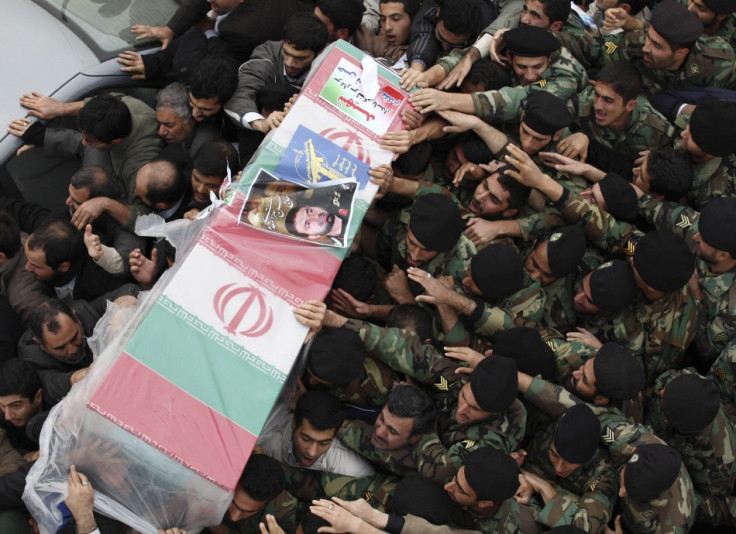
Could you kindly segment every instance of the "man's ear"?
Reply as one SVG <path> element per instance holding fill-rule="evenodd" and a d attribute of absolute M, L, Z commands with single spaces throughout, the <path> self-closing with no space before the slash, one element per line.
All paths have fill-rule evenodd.
<path fill-rule="evenodd" d="M 409 443 L 412 444 L 412 445 L 417 443 L 425 434 L 416 434 L 418 435 L 411 436 L 409 439 Z"/>
<path fill-rule="evenodd" d="M 549 30 L 556 31 L 561 31 L 562 25 L 563 27 L 563 22 L 561 21 L 556 21 L 550 25 Z"/>
<path fill-rule="evenodd" d="M 57 271 L 62 272 L 67 272 L 69 271 L 71 266 L 70 262 L 66 261 L 67 262 L 63 262 L 58 266 Z"/>
<path fill-rule="evenodd" d="M 339 39 L 348 40 L 350 36 L 349 37 L 349 32 L 347 28 L 341 28 L 337 30 L 336 30 L 335 34 L 338 40 Z"/>
<path fill-rule="evenodd" d="M 32 403 L 35 404 L 40 405 L 42 404 L 43 394 L 43 388 L 39 388 L 39 389 L 34 396 Z"/>
<path fill-rule="evenodd" d="M 689 53 L 689 49 L 687 48 L 680 48 L 675 51 L 674 56 L 677 63 L 684 61 L 687 56 Z"/>
<path fill-rule="evenodd" d="M 593 401 L 594 405 L 598 405 L 600 406 L 607 405 L 610 403 L 610 399 L 602 395 L 595 395 L 593 399 Z"/>
<path fill-rule="evenodd" d="M 636 98 L 634 98 L 627 102 L 625 106 L 625 109 L 630 113 L 633 111 L 636 106 L 637 102 L 636 103 Z"/>
<path fill-rule="evenodd" d="M 481 500 L 477 502 L 476 501 L 475 506 L 478 508 L 490 508 L 495 506 L 495 502 L 491 500 Z"/>

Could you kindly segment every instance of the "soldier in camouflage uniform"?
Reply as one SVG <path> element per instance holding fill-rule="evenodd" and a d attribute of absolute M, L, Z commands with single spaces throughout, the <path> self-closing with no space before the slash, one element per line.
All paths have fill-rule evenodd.
<path fill-rule="evenodd" d="M 650 468 L 636 474 L 639 479 L 649 481 L 648 489 L 662 490 L 653 496 L 628 486 L 625 475 L 626 466 L 631 466 L 630 462 L 641 447 L 664 446 L 664 442 L 647 427 L 640 424 L 632 424 L 620 410 L 606 405 L 589 405 L 600 421 L 601 437 L 608 450 L 614 466 L 623 470 L 620 477 L 619 504 L 617 508 L 621 514 L 625 528 L 632 532 L 650 534 L 665 532 L 684 534 L 691 528 L 695 519 L 696 508 L 700 500 L 694 491 L 691 479 L 677 452 L 670 447 L 664 455 L 660 449 L 654 460 L 642 462 Z M 562 387 L 537 378 L 523 377 L 520 373 L 519 386 L 526 399 L 554 414 L 560 414 L 581 401 Z"/>
<path fill-rule="evenodd" d="M 436 423 L 436 409 L 431 399 L 415 385 L 401 384 L 393 388 L 388 401 L 381 411 L 374 425 L 359 421 L 346 422 L 337 434 L 340 440 L 348 447 L 376 464 L 376 466 L 400 476 L 405 476 L 417 470 L 417 464 L 413 456 L 413 448 L 425 434 L 432 431 Z"/>
<path fill-rule="evenodd" d="M 581 404 L 567 409 L 557 422 L 539 429 L 527 448 L 523 465 L 524 475 L 536 493 L 540 494 L 544 504 L 536 516 L 537 521 L 550 527 L 571 524 L 591 533 L 601 532 L 610 519 L 618 490 L 618 475 L 613 469 L 606 450 L 599 446 L 600 432 L 598 420 L 589 407 Z"/>
<path fill-rule="evenodd" d="M 615 341 L 642 357 L 649 384 L 663 371 L 674 367 L 683 360 L 685 350 L 695 336 L 697 323 L 697 311 L 696 304 L 686 285 L 694 269 L 694 258 L 683 241 L 669 231 L 659 230 L 643 235 L 631 225 L 619 222 L 593 204 L 572 194 L 561 185 L 542 173 L 526 154 L 512 147 L 512 156 L 506 159 L 520 171 L 509 173 L 522 182 L 541 191 L 560 208 L 568 223 L 583 223 L 589 241 L 610 254 L 630 256 L 641 293 L 637 298 L 632 309 L 625 310 L 615 315 L 612 321 L 597 333 L 599 339 Z"/>
<path fill-rule="evenodd" d="M 586 137 L 593 138 L 603 146 L 613 151 L 638 152 L 645 150 L 652 150 L 669 145 L 674 134 L 674 128 L 660 112 L 656 111 L 645 97 L 639 95 L 641 88 L 641 75 L 630 63 L 621 61 L 609 62 L 600 70 L 594 86 L 586 87 L 569 101 L 573 116 L 573 129 L 583 130 Z"/>
<path fill-rule="evenodd" d="M 286 482 L 283 469 L 279 462 L 263 454 L 253 454 L 249 460 L 236 488 L 233 498 L 223 522 L 219 527 L 210 527 L 212 532 L 226 532 L 230 534 L 252 534 L 259 531 L 259 523 L 265 522 L 266 515 L 273 515 L 282 529 L 286 532 L 294 532 L 296 528 L 296 515 L 297 499 L 285 490 Z"/>
<path fill-rule="evenodd" d="M 682 460 L 689 472 L 696 490 L 699 494 L 716 497 L 730 496 L 736 482 L 736 432 L 722 408 L 717 387 L 709 380 L 689 370 L 675 371 L 664 372 L 655 382 L 653 390 L 646 402 L 645 421 L 655 432 L 680 453 Z"/>
<path fill-rule="evenodd" d="M 736 106 L 720 100 L 709 100 L 698 105 L 692 113 L 680 113 L 674 124 L 682 129 L 681 136 L 675 143 L 675 148 L 679 148 L 690 156 L 694 173 L 694 180 L 690 191 L 687 196 L 689 205 L 700 211 L 711 199 L 719 197 L 736 197 L 736 127 Z"/>
<path fill-rule="evenodd" d="M 468 94 L 444 93 L 431 89 L 420 90 L 412 95 L 412 102 L 417 106 L 429 105 L 431 101 L 442 100 L 433 110 L 454 110 L 473 114 L 487 122 L 516 122 L 520 120 L 522 109 L 526 100 L 531 93 L 538 90 L 547 91 L 565 101 L 585 88 L 588 82 L 588 76 L 582 65 L 566 50 L 562 49 L 548 30 L 527 25 L 516 28 L 505 33 L 504 37 L 509 53 L 509 62 L 513 69 L 512 86 L 490 91 Z M 458 63 L 459 56 L 454 54 L 441 59 L 437 64 L 448 74 Z M 534 65 L 534 69 L 529 69 L 528 65 Z M 423 98 L 426 93 L 427 101 Z"/>
<path fill-rule="evenodd" d="M 522 440 L 525 426 L 526 411 L 521 403 L 515 399 L 515 387 L 499 384 L 493 388 L 499 377 L 480 370 L 475 378 L 454 372 L 461 366 L 458 362 L 445 357 L 431 344 L 424 343 L 415 332 L 394 328 L 383 328 L 367 322 L 341 318 L 332 313 L 331 324 L 344 323 L 344 327 L 356 331 L 363 341 L 367 350 L 392 368 L 428 386 L 438 407 L 437 434 L 431 433 L 419 440 L 413 451 L 422 477 L 443 484 L 456 472 L 468 452 L 487 445 L 508 452 L 513 451 Z M 495 375 L 500 375 L 505 368 L 514 380 L 516 371 L 513 362 L 505 358 L 501 361 L 486 363 L 497 367 Z M 478 383 L 494 391 L 480 395 Z"/>
<path fill-rule="evenodd" d="M 712 364 L 708 373 L 707 377 L 713 380 L 718 387 L 724 408 L 731 422 L 736 425 L 736 343 L 732 341 L 728 343 L 721 353 Z"/>
<path fill-rule="evenodd" d="M 731 45 L 721 39 L 703 35 L 702 23 L 684 7 L 667 1 L 654 9 L 650 29 L 626 32 L 602 37 L 557 33 L 557 37 L 586 68 L 602 68 L 608 61 L 620 60 L 631 61 L 643 75 L 645 95 L 651 96 L 664 90 L 691 87 L 714 87 L 733 88 L 736 83 L 736 72 L 734 68 L 735 53 Z M 694 42 L 693 46 L 674 49 L 671 43 L 685 43 Z"/>
<path fill-rule="evenodd" d="M 709 361 L 715 359 L 736 335 L 736 247 L 736 240 L 733 233 L 733 225 L 736 220 L 736 198 L 717 198 L 708 203 L 701 214 L 690 208 L 670 202 L 661 202 L 644 194 L 639 200 L 640 212 L 646 219 L 660 228 L 667 228 L 682 236 L 697 256 L 696 264 L 698 277 L 697 297 L 698 307 L 698 324 L 694 342 L 699 355 Z"/>
<path fill-rule="evenodd" d="M 736 5 L 727 0 L 699 0 L 695 1 L 681 0 L 677 0 L 680 4 L 685 5 L 696 14 L 703 24 L 705 34 L 714 37 L 720 37 L 732 45 L 736 44 L 736 18 L 733 14 L 736 10 Z"/>
<path fill-rule="evenodd" d="M 302 379 L 305 385 L 313 389 L 324 389 L 344 402 L 379 409 L 387 402 L 390 390 L 401 378 L 384 364 L 371 357 L 366 355 L 360 340 L 352 332 L 331 329 L 322 331 L 316 335 L 307 355 L 307 362 Z M 335 354 L 341 354 L 339 361 L 334 358 Z"/>

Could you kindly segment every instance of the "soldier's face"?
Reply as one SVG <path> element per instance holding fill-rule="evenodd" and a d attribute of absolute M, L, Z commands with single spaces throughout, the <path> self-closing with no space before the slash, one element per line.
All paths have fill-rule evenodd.
<path fill-rule="evenodd" d="M 550 61 L 549 56 L 529 57 L 511 56 L 511 64 L 516 76 L 519 81 L 521 86 L 529 85 L 540 80 L 542 73 L 548 68 Z"/>
<path fill-rule="evenodd" d="M 513 209 L 509 209 L 510 192 L 503 187 L 498 181 L 499 173 L 494 173 L 477 186 L 472 199 L 468 206 L 469 210 L 474 214 L 486 220 L 496 220 L 515 216 L 518 210 Z"/>
<path fill-rule="evenodd" d="M 573 372 L 571 377 L 568 382 L 567 386 L 570 391 L 574 393 L 582 399 L 586 401 L 593 401 L 598 392 L 596 386 L 596 382 L 593 365 L 595 357 L 585 362 L 582 366 Z"/>
<path fill-rule="evenodd" d="M 572 475 L 572 474 L 584 464 L 574 464 L 563 459 L 558 453 L 554 443 L 550 443 L 550 446 L 548 450 L 548 458 L 554 469 L 557 477 L 562 478 L 566 478 Z"/>
<path fill-rule="evenodd" d="M 593 301 L 590 286 L 590 280 L 591 274 L 587 274 L 583 279 L 576 291 L 573 301 L 574 309 L 578 312 L 592 314 L 600 313 L 600 309 Z"/>
<path fill-rule="evenodd" d="M 703 0 L 688 0 L 687 5 L 688 10 L 696 14 L 705 27 L 712 25 L 722 18 L 717 13 L 706 6 Z"/>
<path fill-rule="evenodd" d="M 646 157 L 641 165 L 633 169 L 633 183 L 643 191 L 646 193 L 649 193 L 651 188 L 651 175 L 648 169 L 648 157 Z M 684 147 L 684 141 L 683 144 Z"/>
<path fill-rule="evenodd" d="M 458 397 L 458 404 L 455 416 L 456 422 L 462 425 L 466 425 L 485 420 L 491 416 L 491 412 L 486 411 L 480 408 L 473 394 L 469 381 L 462 388 Z"/>
<path fill-rule="evenodd" d="M 405 418 L 396 416 L 389 411 L 387 406 L 384 406 L 375 422 L 373 435 L 371 439 L 372 443 L 377 449 L 390 450 L 398 449 L 411 442 L 414 422 L 412 418 Z"/>
<path fill-rule="evenodd" d="M 469 506 L 475 504 L 478 499 L 475 491 L 469 485 L 465 476 L 465 466 L 461 466 L 454 478 L 444 486 L 445 491 L 447 492 L 451 500 L 461 505 Z"/>
<path fill-rule="evenodd" d="M 554 135 L 543 135 L 536 132 L 525 123 L 522 118 L 519 131 L 522 150 L 529 155 L 533 156 L 543 150 L 553 141 L 555 136 L 559 137 L 560 132 Z"/>
<path fill-rule="evenodd" d="M 699 231 L 693 237 L 693 241 L 697 242 L 697 248 L 696 253 L 698 257 L 707 263 L 712 266 L 717 265 L 721 260 L 723 253 L 704 241 Z"/>
<path fill-rule="evenodd" d="M 407 231 L 406 242 L 406 260 L 409 265 L 415 267 L 419 267 L 435 258 L 439 255 L 439 251 L 428 250 L 416 237 L 410 229 Z"/>
<path fill-rule="evenodd" d="M 675 70 L 677 66 L 678 60 L 668 41 L 658 34 L 654 28 L 650 26 L 642 49 L 643 55 L 643 62 L 646 67 L 653 69 L 668 69 Z"/>
<path fill-rule="evenodd" d="M 305 417 L 301 422 L 299 426 L 293 429 L 292 441 L 294 454 L 299 464 L 305 467 L 310 467 L 323 455 L 329 450 L 335 435 L 336 429 L 316 430 Z"/>
<path fill-rule="evenodd" d="M 602 192 L 598 183 L 594 183 L 591 187 L 586 189 L 580 193 L 580 196 L 586 200 L 596 205 L 602 209 L 602 210 L 607 211 L 607 206 L 604 198 Z"/>
<path fill-rule="evenodd" d="M 685 130 L 680 134 L 682 139 L 682 148 L 690 154 L 695 161 L 702 161 L 709 156 L 696 144 L 697 143 L 693 140 L 689 123 Z"/>
<path fill-rule="evenodd" d="M 548 256 L 548 241 L 546 240 L 541 243 L 536 244 L 528 254 L 525 263 L 525 269 L 532 278 L 539 280 L 542 285 L 547 285 L 558 279 L 551 273 Z"/>
<path fill-rule="evenodd" d="M 593 107 L 595 115 L 595 122 L 602 127 L 608 127 L 618 131 L 624 126 L 630 114 L 633 110 L 636 104 L 636 99 L 625 102 L 623 97 L 614 91 L 611 85 L 605 83 L 599 82 L 594 85 Z"/>
<path fill-rule="evenodd" d="M 478 287 L 473 280 L 470 267 L 468 267 L 466 271 L 465 275 L 461 281 L 461 285 L 464 292 L 468 295 L 472 295 L 482 297 L 482 293 Z"/>
<path fill-rule="evenodd" d="M 230 520 L 235 522 L 252 517 L 260 513 L 266 505 L 268 501 L 257 501 L 253 499 L 243 490 L 239 487 L 237 487 L 230 505 L 229 505 L 227 513 Z"/>
<path fill-rule="evenodd" d="M 620 498 L 624 498 L 628 496 L 627 493 L 624 482 L 624 474 L 626 467 L 627 466 L 623 466 L 620 472 L 620 479 L 619 477 L 620 487 L 619 492 L 618 494 Z"/>
<path fill-rule="evenodd" d="M 444 170 L 445 178 L 448 182 L 452 180 L 457 170 L 464 164 L 468 162 L 468 160 L 464 153 L 463 146 L 457 142 L 448 153 L 445 161 Z"/>

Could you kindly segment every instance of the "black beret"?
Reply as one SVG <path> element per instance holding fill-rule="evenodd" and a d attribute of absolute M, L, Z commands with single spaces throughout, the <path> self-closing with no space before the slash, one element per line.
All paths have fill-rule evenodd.
<path fill-rule="evenodd" d="M 703 34 L 704 28 L 702 23 L 695 13 L 689 11 L 685 5 L 679 3 L 674 0 L 664 0 L 658 4 L 652 13 L 651 25 L 659 35 L 670 43 L 686 43 L 694 41 Z"/>
<path fill-rule="evenodd" d="M 518 369 L 513 359 L 502 356 L 491 355 L 480 362 L 473 371 L 470 377 L 470 388 L 477 404 L 482 410 L 493 413 L 505 412 L 512 404 L 517 397 L 518 391 Z"/>
<path fill-rule="evenodd" d="M 726 101 L 715 99 L 710 99 L 698 104 L 692 114 L 689 123 L 692 140 L 706 154 L 717 157 L 727 156 L 736 152 L 736 105 Z"/>
<path fill-rule="evenodd" d="M 695 267 L 695 259 L 684 240 L 669 230 L 660 229 L 651 231 L 639 240 L 634 251 L 633 260 L 634 267 L 644 283 L 656 290 L 666 292 L 678 290 L 686 284 L 692 275 Z"/>
<path fill-rule="evenodd" d="M 489 500 L 498 503 L 514 496 L 519 487 L 519 469 L 515 460 L 503 452 L 487 447 L 482 447 L 470 453 L 466 458 L 464 462 L 466 480 L 477 496 L 478 500 Z"/>
<path fill-rule="evenodd" d="M 316 335 L 308 354 L 308 361 L 307 366 L 310 372 L 319 378 L 333 385 L 344 385 L 359 377 L 362 371 L 365 357 L 365 347 L 357 332 L 344 328 L 326 328 Z"/>
<path fill-rule="evenodd" d="M 717 14 L 727 14 L 736 12 L 736 3 L 732 0 L 703 0 L 703 2 L 709 9 L 713 11 Z"/>
<path fill-rule="evenodd" d="M 542 90 L 533 90 L 527 98 L 524 110 L 524 115 L 522 121 L 532 130 L 541 135 L 552 135 L 571 124 L 572 118 L 565 102 L 550 92 Z"/>
<path fill-rule="evenodd" d="M 494 159 L 494 155 L 486 143 L 480 137 L 475 134 L 471 134 L 463 138 L 459 142 L 462 148 L 463 153 L 468 161 L 476 164 L 483 163 L 487 163 Z"/>
<path fill-rule="evenodd" d="M 708 202 L 702 210 L 698 225 L 698 229 L 703 240 L 709 245 L 718 250 L 726 251 L 736 258 L 736 198 L 728 197 L 719 197 Z"/>
<path fill-rule="evenodd" d="M 720 408 L 720 398 L 719 391 L 714 382 L 696 374 L 683 374 L 673 379 L 665 386 L 662 401 L 662 408 L 672 426 L 680 433 L 688 433 L 700 431 L 712 423 Z"/>
<path fill-rule="evenodd" d="M 493 348 L 493 354 L 512 358 L 516 363 L 518 370 L 532 376 L 541 375 L 544 379 L 549 380 L 553 378 L 556 367 L 555 362 L 555 355 L 551 348 L 542 340 L 540 333 L 536 329 L 528 327 L 516 327 L 499 332 L 495 337 Z"/>
<path fill-rule="evenodd" d="M 616 403 L 635 398 L 645 385 L 645 373 L 642 363 L 631 352 L 614 342 L 607 342 L 599 349 L 594 358 L 593 367 L 597 390 L 604 396 Z"/>
<path fill-rule="evenodd" d="M 497 243 L 488 245 L 471 259 L 470 268 L 471 278 L 486 299 L 493 301 L 509 296 L 521 289 L 524 277 L 523 262 L 518 252 L 509 246 Z"/>
<path fill-rule="evenodd" d="M 401 517 L 409 514 L 420 517 L 436 525 L 446 525 L 450 519 L 450 500 L 446 491 L 440 486 L 422 480 L 417 476 L 407 476 L 397 483 L 392 500 L 393 512 Z"/>
<path fill-rule="evenodd" d="M 256 98 L 258 109 L 264 108 L 268 111 L 281 111 L 292 96 L 299 92 L 299 88 L 287 83 L 277 83 L 267 85 L 262 89 L 258 91 Z"/>
<path fill-rule="evenodd" d="M 633 500 L 644 502 L 654 499 L 672 486 L 678 478 L 681 466 L 681 458 L 678 452 L 669 445 L 659 444 L 646 444 L 638 447 L 625 466 L 624 477 L 624 484 L 627 496 Z"/>
<path fill-rule="evenodd" d="M 586 249 L 586 240 L 584 230 L 579 226 L 568 226 L 556 229 L 549 235 L 547 249 L 548 261 L 551 273 L 558 278 L 562 278 L 574 272 L 582 259 Z"/>
<path fill-rule="evenodd" d="M 592 272 L 589 280 L 592 302 L 603 312 L 618 312 L 630 305 L 636 297 L 638 290 L 632 268 L 626 260 L 615 259 L 601 265 Z"/>
<path fill-rule="evenodd" d="M 448 196 L 437 193 L 431 193 L 418 197 L 413 204 L 410 217 L 409 228 L 422 245 L 428 250 L 444 252 L 448 251 L 456 245 L 463 231 L 463 223 L 458 206 Z"/>
<path fill-rule="evenodd" d="M 529 25 L 521 25 L 504 33 L 504 39 L 507 49 L 512 56 L 531 57 L 545 56 L 560 49 L 561 44 L 548 29 Z"/>
<path fill-rule="evenodd" d="M 598 419 L 586 404 L 578 404 L 567 409 L 557 422 L 553 438 L 555 448 L 560 457 L 567 462 L 577 464 L 583 464 L 589 461 L 594 455 L 599 444 L 601 431 Z"/>
<path fill-rule="evenodd" d="M 607 208 L 607 211 L 617 219 L 629 222 L 634 222 L 636 218 L 638 210 L 637 196 L 633 188 L 627 180 L 615 173 L 607 173 L 598 183 Z"/>

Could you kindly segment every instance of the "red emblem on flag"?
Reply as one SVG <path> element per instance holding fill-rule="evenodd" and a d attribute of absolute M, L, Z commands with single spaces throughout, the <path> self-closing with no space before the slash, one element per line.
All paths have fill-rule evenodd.
<path fill-rule="evenodd" d="M 216 315 L 223 323 L 227 332 L 233 335 L 238 334 L 249 337 L 258 337 L 268 332 L 273 322 L 273 312 L 267 304 L 263 292 L 256 287 L 242 286 L 238 287 L 234 282 L 220 288 L 216 293 L 213 300 L 213 304 Z"/>

